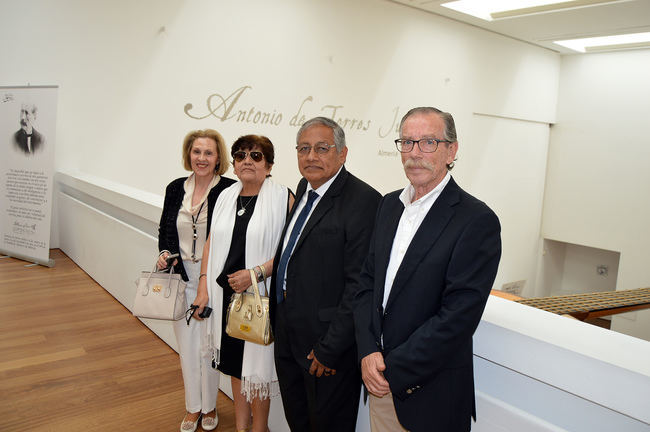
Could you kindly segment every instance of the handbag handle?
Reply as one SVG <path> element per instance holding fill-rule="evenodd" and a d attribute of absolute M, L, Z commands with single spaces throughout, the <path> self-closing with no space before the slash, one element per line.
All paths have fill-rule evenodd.
<path fill-rule="evenodd" d="M 166 298 L 170 297 L 171 293 L 171 280 L 174 273 L 174 267 L 170 265 L 167 287 L 165 288 L 164 297 Z M 144 296 L 148 294 L 148 288 L 149 282 L 151 278 L 154 273 L 160 273 L 165 271 L 158 271 L 157 264 L 157 259 L 153 267 L 152 271 L 150 272 L 145 285 L 145 289 L 143 290 L 142 295 Z"/>
<path fill-rule="evenodd" d="M 249 270 L 253 284 L 256 306 L 256 313 L 258 317 L 261 317 L 263 313 L 261 298 L 257 281 L 257 278 L 253 269 L 249 269 Z"/>

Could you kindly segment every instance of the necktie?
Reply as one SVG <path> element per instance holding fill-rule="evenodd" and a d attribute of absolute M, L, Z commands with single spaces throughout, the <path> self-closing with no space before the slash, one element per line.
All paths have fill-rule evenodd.
<path fill-rule="evenodd" d="M 308 194 L 308 198 L 306 204 L 299 214 L 291 232 L 289 239 L 280 259 L 278 267 L 276 283 L 276 289 L 277 303 L 281 303 L 284 298 L 284 294 L 283 289 L 285 276 L 289 260 L 295 244 L 314 202 L 318 195 L 315 191 L 311 190 Z"/>

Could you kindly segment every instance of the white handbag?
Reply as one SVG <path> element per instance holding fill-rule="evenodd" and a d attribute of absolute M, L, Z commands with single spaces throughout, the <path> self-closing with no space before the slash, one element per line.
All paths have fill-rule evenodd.
<path fill-rule="evenodd" d="M 173 273 L 173 265 L 169 272 L 156 272 L 156 264 L 152 272 L 143 271 L 140 277 L 136 282 L 137 287 L 132 312 L 136 317 L 166 320 L 178 320 L 184 317 L 187 307 L 187 302 L 185 294 L 186 282 L 182 280 L 181 275 Z"/>

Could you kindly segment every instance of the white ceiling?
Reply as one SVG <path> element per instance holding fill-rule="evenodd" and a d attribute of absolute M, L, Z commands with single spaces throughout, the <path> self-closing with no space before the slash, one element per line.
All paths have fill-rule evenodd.
<path fill-rule="evenodd" d="M 622 0 L 610 3 L 554 12 L 488 21 L 460 13 L 439 5 L 451 0 L 388 0 L 479 27 L 564 54 L 576 54 L 576 52 L 564 47 L 554 44 L 553 41 L 559 40 L 643 32 L 650 32 L 650 0 Z"/>

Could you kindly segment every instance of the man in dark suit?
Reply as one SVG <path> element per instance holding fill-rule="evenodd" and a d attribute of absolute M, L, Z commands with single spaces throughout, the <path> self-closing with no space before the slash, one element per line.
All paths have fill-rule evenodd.
<path fill-rule="evenodd" d="M 405 189 L 386 195 L 380 204 L 368 256 L 361 274 L 361 287 L 355 312 L 355 323 L 363 380 L 370 395 L 370 417 L 373 432 L 406 430 L 457 432 L 470 430 L 470 417 L 475 417 L 475 405 L 473 375 L 472 336 L 479 322 L 496 275 L 501 252 L 500 225 L 497 216 L 482 202 L 462 190 L 450 176 L 458 147 L 454 122 L 451 115 L 434 108 L 422 107 L 409 110 L 400 123 L 400 138 L 396 142 L 409 184 Z"/>
<path fill-rule="evenodd" d="M 14 134 L 14 144 L 17 149 L 28 155 L 33 154 L 40 149 L 44 141 L 42 135 L 33 128 L 33 124 L 36 118 L 37 110 L 36 105 L 26 104 L 21 104 L 20 121 L 21 129 Z"/>
<path fill-rule="evenodd" d="M 293 432 L 319 431 L 328 432 L 355 431 L 361 382 L 356 355 L 352 304 L 358 290 L 361 265 L 367 254 L 375 212 L 381 196 L 377 191 L 348 172 L 343 165 L 347 154 L 344 132 L 337 123 L 327 118 L 317 117 L 306 122 L 297 133 L 297 152 L 299 169 L 303 177 L 299 183 L 294 207 L 288 218 L 274 262 L 273 279 L 270 292 L 271 320 L 275 337 L 275 361 L 286 418 Z"/>

